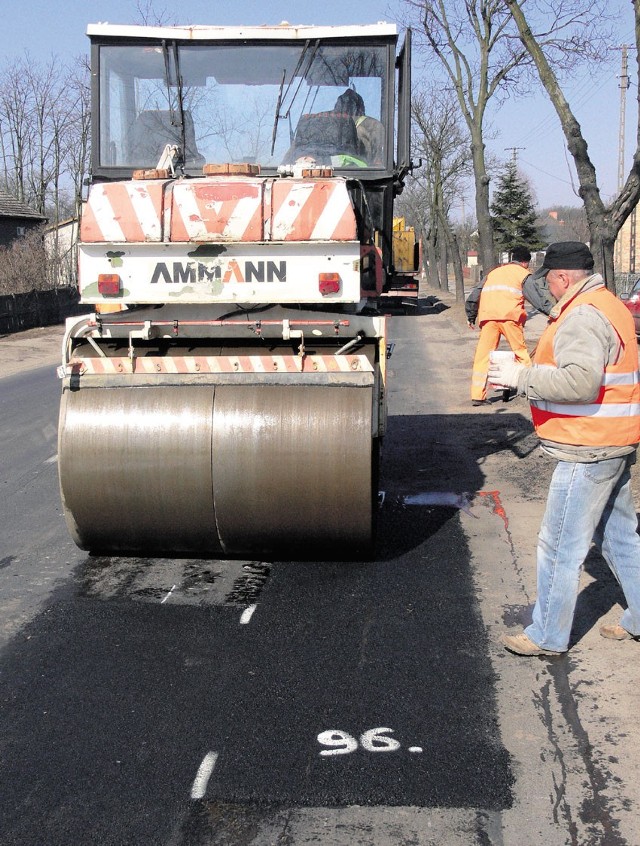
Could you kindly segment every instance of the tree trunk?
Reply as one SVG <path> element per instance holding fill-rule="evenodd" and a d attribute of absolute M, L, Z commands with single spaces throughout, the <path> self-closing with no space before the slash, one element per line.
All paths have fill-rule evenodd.
<path fill-rule="evenodd" d="M 440 237 L 440 288 L 445 291 L 449 291 L 448 280 L 448 260 L 446 240 L 446 237 Z"/>
<path fill-rule="evenodd" d="M 440 284 L 438 272 L 438 264 L 435 240 L 433 226 L 429 232 L 426 242 L 426 247 L 428 266 L 428 274 L 427 272 L 428 284 L 433 287 L 439 288 Z"/>
<path fill-rule="evenodd" d="M 464 302 L 464 278 L 461 257 L 456 235 L 451 227 L 447 218 L 443 213 L 440 223 L 441 229 L 445 236 L 453 270 L 455 283 L 456 302 Z"/>
<path fill-rule="evenodd" d="M 472 154 L 475 186 L 475 203 L 478 232 L 478 243 L 479 263 L 485 276 L 497 264 L 494 244 L 492 220 L 490 210 L 489 189 L 490 179 L 487 173 L 485 157 L 485 146 L 483 142 L 481 132 L 477 131 L 473 133 L 471 150 Z"/>
<path fill-rule="evenodd" d="M 464 275 L 461 257 L 455 232 L 451 232 L 452 247 L 451 245 L 452 259 L 455 281 L 455 294 L 457 303 L 464 303 L 465 298 L 464 283 Z"/>
<path fill-rule="evenodd" d="M 596 271 L 602 274 L 606 287 L 616 293 L 614 270 L 614 248 L 617 234 L 614 226 L 606 223 L 605 216 L 600 215 L 598 220 L 590 222 L 590 248 L 594 258 Z"/>

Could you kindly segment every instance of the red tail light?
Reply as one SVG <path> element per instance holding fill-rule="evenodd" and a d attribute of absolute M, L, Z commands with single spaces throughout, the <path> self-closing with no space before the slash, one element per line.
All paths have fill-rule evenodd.
<path fill-rule="evenodd" d="M 321 273 L 319 276 L 319 291 L 324 296 L 340 293 L 341 281 L 339 273 Z"/>
<path fill-rule="evenodd" d="M 98 290 L 101 295 L 106 296 L 119 296 L 121 293 L 121 280 L 118 274 L 100 274 L 98 277 Z"/>

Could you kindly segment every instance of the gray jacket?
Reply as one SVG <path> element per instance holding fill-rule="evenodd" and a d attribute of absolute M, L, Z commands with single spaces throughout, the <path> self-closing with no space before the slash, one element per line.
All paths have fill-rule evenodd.
<path fill-rule="evenodd" d="M 617 360 L 621 351 L 621 344 L 611 324 L 601 311 L 590 305 L 581 305 L 574 308 L 557 331 L 554 340 L 554 355 L 558 368 L 539 367 L 535 364 L 521 373 L 518 383 L 518 393 L 531 399 L 571 403 L 590 403 L 597 397 L 601 386 L 603 372 L 606 365 Z M 634 452 L 637 446 L 605 446 L 596 448 L 577 445 L 569 445 L 541 440 L 541 447 L 558 460 L 585 462 L 593 462 Z M 602 287 L 604 283 L 600 274 L 594 274 L 568 290 L 564 297 L 551 309 L 550 318 L 557 317 L 564 302 L 580 293 Z"/>
<path fill-rule="evenodd" d="M 523 294 L 525 298 L 538 312 L 549 315 L 555 303 L 554 299 L 549 292 L 547 282 L 545 277 L 536 279 L 532 273 L 524 279 L 523 285 Z"/>

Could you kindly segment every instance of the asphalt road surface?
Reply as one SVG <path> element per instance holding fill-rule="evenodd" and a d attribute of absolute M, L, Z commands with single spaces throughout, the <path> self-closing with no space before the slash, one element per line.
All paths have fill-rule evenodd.
<path fill-rule="evenodd" d="M 68 537 L 58 498 L 55 438 L 59 384 L 55 377 L 55 348 L 46 332 L 19 341 L 19 366 L 13 373 L 6 339 L 5 378 L 0 380 L 0 437 L 3 493 L 0 517 L 0 846 L 160 844 L 164 846 L 346 844 L 636 846 L 640 841 L 638 810 L 637 643 L 611 644 L 597 637 L 598 623 L 618 619 L 620 596 L 601 559 L 593 553 L 587 562 L 571 652 L 561 659 L 518 659 L 500 649 L 498 634 L 527 622 L 535 592 L 534 544 L 551 468 L 537 450 L 526 406 L 522 400 L 472 410 L 467 395 L 474 341 L 449 293 L 422 299 L 419 310 L 391 318 L 390 426 L 384 449 L 378 549 L 374 562 L 97 558 L 79 551 Z M 532 341 L 540 326 L 534 318 L 527 333 Z"/>

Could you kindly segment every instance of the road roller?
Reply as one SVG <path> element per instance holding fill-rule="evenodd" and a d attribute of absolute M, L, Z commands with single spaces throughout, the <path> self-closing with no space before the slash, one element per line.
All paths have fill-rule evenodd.
<path fill-rule="evenodd" d="M 82 213 L 78 251 L 79 289 L 88 313 L 67 320 L 60 367 L 59 476 L 64 517 L 77 546 L 96 554 L 367 558 L 375 545 L 379 452 L 386 425 L 386 326 L 377 304 L 393 275 L 392 230 L 394 201 L 410 168 L 410 34 L 388 24 L 341 27 L 290 26 L 268 27 L 90 25 L 92 97 L 91 175 Z"/>

